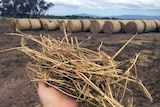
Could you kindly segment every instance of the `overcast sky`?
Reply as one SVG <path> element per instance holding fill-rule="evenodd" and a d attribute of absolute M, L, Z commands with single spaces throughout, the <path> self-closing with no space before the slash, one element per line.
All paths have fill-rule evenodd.
<path fill-rule="evenodd" d="M 85 13 L 88 14 L 102 16 L 106 16 L 123 15 L 129 15 L 127 14 L 136 15 L 160 15 L 160 0 L 45 0 L 48 2 L 52 2 L 55 6 L 52 8 L 48 10 L 47 14 L 58 15 L 69 15 Z"/>

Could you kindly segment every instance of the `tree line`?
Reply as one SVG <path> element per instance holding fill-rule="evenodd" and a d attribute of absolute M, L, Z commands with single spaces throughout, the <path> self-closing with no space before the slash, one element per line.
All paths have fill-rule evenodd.
<path fill-rule="evenodd" d="M 43 15 L 44 15 L 45 12 L 50 8 L 54 6 L 54 4 L 50 2 L 46 2 L 45 0 L 0 0 L 1 7 L 0 8 L 1 14 L 2 16 L 13 17 L 39 17 Z"/>

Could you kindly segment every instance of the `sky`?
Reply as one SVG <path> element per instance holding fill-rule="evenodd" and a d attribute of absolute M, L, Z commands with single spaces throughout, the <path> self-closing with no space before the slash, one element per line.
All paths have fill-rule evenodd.
<path fill-rule="evenodd" d="M 160 0 L 46 0 L 44 1 L 51 2 L 54 4 L 54 7 L 50 8 L 47 12 L 46 14 L 55 15 L 73 15 L 85 13 L 86 14 L 101 16 L 109 16 L 126 15 L 149 15 L 153 16 L 158 15 L 160 16 Z"/>

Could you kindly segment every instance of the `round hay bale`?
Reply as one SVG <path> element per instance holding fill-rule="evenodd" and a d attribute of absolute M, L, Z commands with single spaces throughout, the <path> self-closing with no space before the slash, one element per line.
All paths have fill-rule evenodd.
<path fill-rule="evenodd" d="M 145 27 L 144 32 L 150 32 L 152 30 L 151 21 L 147 20 L 142 20 L 144 24 Z"/>
<path fill-rule="evenodd" d="M 31 26 L 31 30 L 40 30 L 42 28 L 41 25 L 40 20 L 38 19 L 29 19 Z"/>
<path fill-rule="evenodd" d="M 41 27 L 43 30 L 46 23 L 50 23 L 50 20 L 48 19 L 39 19 L 41 24 Z"/>
<path fill-rule="evenodd" d="M 61 32 L 62 30 L 63 32 L 63 22 L 65 27 L 67 30 L 67 26 L 68 20 L 61 20 L 60 23 L 59 27 Z"/>
<path fill-rule="evenodd" d="M 59 24 L 58 20 L 54 19 L 45 19 L 41 20 L 41 21 L 43 25 L 43 29 L 48 31 L 51 30 L 55 30 L 59 28 Z"/>
<path fill-rule="evenodd" d="M 144 32 L 152 32 L 156 30 L 156 23 L 152 20 L 142 20 L 144 23 L 145 27 Z"/>
<path fill-rule="evenodd" d="M 119 20 L 119 22 L 121 25 L 121 31 L 119 32 L 124 33 L 125 33 L 125 28 L 126 24 L 131 20 Z"/>
<path fill-rule="evenodd" d="M 125 32 L 128 33 L 134 34 L 137 33 L 143 33 L 145 28 L 144 23 L 140 20 L 132 20 L 134 21 L 130 21 L 126 24 L 125 28 Z"/>
<path fill-rule="evenodd" d="M 82 31 L 85 32 L 89 31 L 90 29 L 89 30 L 91 22 L 89 19 L 83 19 L 85 20 L 80 20 L 82 24 Z"/>
<path fill-rule="evenodd" d="M 10 32 L 15 31 L 16 25 L 16 20 L 18 19 L 14 18 L 9 18 L 8 21 L 8 25 L 9 31 L 12 31 Z"/>
<path fill-rule="evenodd" d="M 103 28 L 105 21 L 103 20 L 93 20 L 95 21 L 91 21 L 90 30 L 92 33 L 99 33 L 103 32 Z"/>
<path fill-rule="evenodd" d="M 57 19 L 50 19 L 48 20 L 52 23 L 56 23 L 54 24 L 59 25 L 59 20 Z"/>
<path fill-rule="evenodd" d="M 43 26 L 44 28 L 44 30 L 49 31 L 58 29 L 58 27 L 56 23 L 52 22 L 53 23 L 47 23 Z"/>
<path fill-rule="evenodd" d="M 46 23 L 43 27 L 45 28 L 43 29 L 49 31 L 50 30 L 54 30 L 56 26 L 54 23 Z"/>
<path fill-rule="evenodd" d="M 30 30 L 31 29 L 31 25 L 29 19 L 25 18 L 21 18 L 23 19 L 17 19 L 16 22 L 16 28 L 21 31 L 24 30 Z"/>
<path fill-rule="evenodd" d="M 152 27 L 151 32 L 155 32 L 156 30 L 156 22 L 153 20 L 149 20 L 151 21 L 151 25 Z"/>
<path fill-rule="evenodd" d="M 60 22 L 63 20 L 61 19 L 57 19 L 57 20 L 60 26 Z"/>
<path fill-rule="evenodd" d="M 50 19 L 50 23 L 54 23 L 56 26 L 55 27 L 56 29 L 59 28 L 59 24 L 60 26 L 59 21 L 60 20 L 54 19 Z"/>
<path fill-rule="evenodd" d="M 57 19 L 57 20 L 59 23 L 59 25 L 62 19 Z"/>
<path fill-rule="evenodd" d="M 67 32 L 71 33 L 74 32 L 81 32 L 82 30 L 82 24 L 80 20 L 69 20 L 67 24 Z"/>
<path fill-rule="evenodd" d="M 103 27 L 103 32 L 107 34 L 118 33 L 121 31 L 121 25 L 119 21 L 115 20 L 108 20 L 110 21 L 106 21 Z"/>

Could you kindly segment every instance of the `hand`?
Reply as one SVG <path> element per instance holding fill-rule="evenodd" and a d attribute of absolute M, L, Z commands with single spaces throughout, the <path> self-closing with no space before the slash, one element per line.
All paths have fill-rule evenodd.
<path fill-rule="evenodd" d="M 38 84 L 38 94 L 41 101 L 44 107 L 79 107 L 79 105 L 75 100 L 75 99 L 69 97 L 60 92 L 54 88 L 50 87 L 48 87 L 44 84 L 46 83 L 40 82 Z"/>

